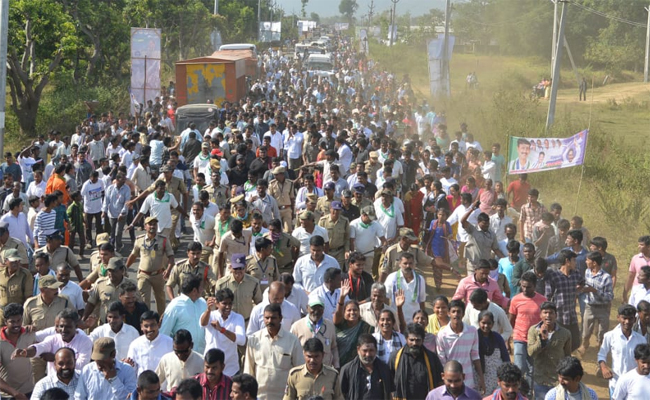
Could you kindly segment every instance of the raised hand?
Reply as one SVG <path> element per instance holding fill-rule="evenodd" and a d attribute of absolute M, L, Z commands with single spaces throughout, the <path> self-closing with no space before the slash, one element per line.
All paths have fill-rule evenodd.
<path fill-rule="evenodd" d="M 402 307 L 405 303 L 405 296 L 404 291 L 403 289 L 399 289 L 395 295 L 395 304 L 397 308 Z"/>
<path fill-rule="evenodd" d="M 343 300 L 347 297 L 351 290 L 351 283 L 349 279 L 347 279 L 342 282 L 340 290 L 340 299 Z"/>

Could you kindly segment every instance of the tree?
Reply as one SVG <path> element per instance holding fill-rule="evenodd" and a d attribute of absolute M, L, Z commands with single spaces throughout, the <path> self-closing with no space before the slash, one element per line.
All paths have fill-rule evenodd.
<path fill-rule="evenodd" d="M 309 0 L 301 0 L 301 14 L 303 18 L 306 18 L 306 7 L 308 3 Z"/>
<path fill-rule="evenodd" d="M 10 8 L 7 65 L 7 71 L 11 102 L 11 108 L 18 118 L 21 134 L 29 136 L 36 134 L 36 122 L 39 105 L 43 91 L 54 73 L 65 73 L 64 62 L 76 53 L 80 43 L 72 18 L 64 10 L 61 4 L 52 0 L 14 0 Z"/>
<path fill-rule="evenodd" d="M 339 12 L 346 17 L 349 23 L 353 23 L 354 15 L 358 7 L 356 0 L 341 0 L 339 7 Z"/>
<path fill-rule="evenodd" d="M 310 20 L 314 21 L 318 23 L 320 23 L 320 15 L 318 13 L 314 12 L 313 11 L 310 15 Z"/>

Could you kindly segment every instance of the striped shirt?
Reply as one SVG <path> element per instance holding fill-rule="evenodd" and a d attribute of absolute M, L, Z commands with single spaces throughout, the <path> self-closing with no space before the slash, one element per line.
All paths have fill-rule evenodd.
<path fill-rule="evenodd" d="M 226 400 L 230 399 L 230 394 L 232 387 L 232 379 L 224 374 L 223 373 L 219 382 L 214 389 L 210 389 L 205 373 L 201 373 L 193 378 L 200 382 L 202 389 L 203 394 L 202 398 L 205 400 Z"/>
<path fill-rule="evenodd" d="M 55 225 L 57 216 L 55 211 L 46 212 L 45 210 L 41 210 L 37 215 L 35 219 L 33 237 L 38 241 L 38 245 L 41 247 L 46 245 L 46 238 L 45 233 L 55 229 Z"/>
<path fill-rule="evenodd" d="M 437 352 L 443 366 L 448 360 L 456 360 L 462 365 L 465 372 L 465 384 L 469 387 L 476 389 L 473 368 L 473 361 L 480 360 L 478 345 L 479 345 L 477 329 L 467 324 L 463 323 L 463 328 L 462 332 L 458 334 L 454 332 L 449 324 L 442 328 L 437 335 Z"/>
<path fill-rule="evenodd" d="M 594 275 L 591 270 L 587 269 L 585 276 L 585 285 L 595 288 L 599 292 L 593 293 L 588 293 L 586 299 L 586 303 L 592 305 L 610 305 L 614 296 L 611 275 L 601 269 Z"/>

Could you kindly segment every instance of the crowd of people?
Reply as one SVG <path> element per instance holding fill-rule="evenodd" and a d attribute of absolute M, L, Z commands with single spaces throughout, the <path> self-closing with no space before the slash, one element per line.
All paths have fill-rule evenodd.
<path fill-rule="evenodd" d="M 565 220 L 560 203 L 544 206 L 524 173 L 505 186 L 506 161 L 497 142 L 485 151 L 465 122 L 450 140 L 445 114 L 415 98 L 407 76 L 402 81 L 355 51 L 352 42 L 337 37 L 334 54 L 339 72 L 333 77 L 308 76 L 297 61 L 270 50 L 262 54 L 264 77 L 253 84 L 249 96 L 240 102 L 220 105 L 220 118 L 201 131 L 194 122 L 175 136 L 174 97 L 165 95 L 149 103 L 137 120 L 110 113 L 86 118 L 71 137 L 52 130 L 48 142 L 42 136 L 16 154 L 6 153 L 0 193 L 4 214 L 0 220 L 0 307 L 0 397 L 18 399 L 323 399 L 584 399 L 598 398 L 582 381 L 585 372 L 580 360 L 590 346 L 598 346 L 599 375 L 608 381 L 612 399 L 642 399 L 650 386 L 650 235 L 639 238 L 639 254 L 632 258 L 616 326 L 610 329 L 609 320 L 618 268 L 605 237 L 591 235 L 579 215 Z M 457 289 L 450 300 L 441 294 L 444 273 Z M 80 264 L 89 249 L 90 271 L 85 275 Z M 433 288 L 423 273 L 433 274 Z"/>

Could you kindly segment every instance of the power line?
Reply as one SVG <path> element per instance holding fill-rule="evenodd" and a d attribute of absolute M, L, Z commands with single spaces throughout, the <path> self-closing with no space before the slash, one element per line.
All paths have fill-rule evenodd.
<path fill-rule="evenodd" d="M 600 16 L 608 19 L 627 24 L 638 27 L 645 28 L 648 26 L 644 23 L 637 22 L 626 19 L 612 15 L 607 14 L 603 12 L 596 10 L 575 2 L 568 3 L 579 8 L 583 10 Z"/>

